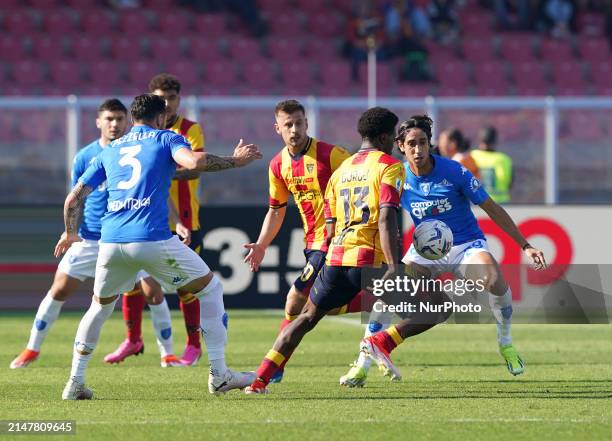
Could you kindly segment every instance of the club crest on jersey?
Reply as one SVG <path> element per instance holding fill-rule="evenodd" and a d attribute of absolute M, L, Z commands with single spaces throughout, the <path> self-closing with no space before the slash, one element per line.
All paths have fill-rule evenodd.
<path fill-rule="evenodd" d="M 473 192 L 475 192 L 480 188 L 481 184 L 479 180 L 477 178 L 473 177 L 472 178 L 470 183 L 470 187 Z"/>
<path fill-rule="evenodd" d="M 314 164 L 307 164 L 306 166 L 308 173 L 312 173 L 314 169 Z"/>
<path fill-rule="evenodd" d="M 425 183 L 420 183 L 420 188 L 422 192 L 425 196 L 428 196 L 430 194 L 431 186 L 431 182 L 423 182 Z"/>

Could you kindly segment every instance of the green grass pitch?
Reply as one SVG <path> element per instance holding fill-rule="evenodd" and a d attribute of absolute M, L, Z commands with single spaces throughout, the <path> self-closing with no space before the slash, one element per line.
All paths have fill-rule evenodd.
<path fill-rule="evenodd" d="M 283 384 L 271 386 L 270 396 L 246 396 L 238 390 L 220 397 L 209 396 L 206 386 L 207 374 L 206 362 L 194 368 L 161 368 L 147 312 L 143 328 L 146 348 L 144 356 L 132 357 L 119 366 L 105 366 L 101 358 L 120 342 L 124 334 L 120 314 L 116 312 L 106 325 L 88 372 L 88 386 L 94 390 L 95 400 L 88 402 L 61 402 L 60 395 L 69 373 L 73 338 L 81 313 L 63 313 L 48 337 L 39 360 L 30 367 L 12 372 L 7 366 L 26 342 L 33 314 L 0 314 L 0 420 L 45 420 L 68 419 L 77 421 L 77 436 L 54 436 L 50 439 L 116 440 L 327 440 L 518 440 L 612 440 L 612 325 L 517 325 L 514 329 L 514 342 L 527 362 L 526 374 L 515 378 L 508 374 L 497 352 L 493 325 L 444 325 L 404 343 L 393 355 L 404 375 L 403 382 L 391 384 L 372 369 L 366 388 L 342 389 L 337 382 L 355 356 L 363 330 L 355 317 L 327 318 L 303 342 L 289 364 Z M 255 369 L 272 342 L 278 328 L 281 312 L 230 310 L 230 341 L 227 349 L 229 366 L 242 370 Z M 180 353 L 184 339 L 181 316 L 173 313 L 175 347 Z M 18 440 L 41 439 L 41 435 L 19 436 Z M 11 437 L 0 434 L 0 441 Z"/>

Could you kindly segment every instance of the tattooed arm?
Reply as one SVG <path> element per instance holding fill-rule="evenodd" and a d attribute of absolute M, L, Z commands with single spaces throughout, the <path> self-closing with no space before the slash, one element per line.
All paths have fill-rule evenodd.
<path fill-rule="evenodd" d="M 257 159 L 262 158 L 262 154 L 254 144 L 244 144 L 242 138 L 234 151 L 233 156 L 229 157 L 218 156 L 207 152 L 193 152 L 187 149 L 180 149 L 174 155 L 174 160 L 181 166 L 190 171 L 205 172 L 212 172 L 245 166 Z"/>
<path fill-rule="evenodd" d="M 54 252 L 55 257 L 59 257 L 75 242 L 80 241 L 78 234 L 78 228 L 81 220 L 84 204 L 87 197 L 94 189 L 80 182 L 79 182 L 67 197 L 64 206 L 64 214 L 65 232 L 61 235 L 60 239 L 56 245 Z"/>

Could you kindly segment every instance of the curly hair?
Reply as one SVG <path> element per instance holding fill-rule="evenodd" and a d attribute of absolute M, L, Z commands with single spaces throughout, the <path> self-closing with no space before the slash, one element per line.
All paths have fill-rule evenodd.
<path fill-rule="evenodd" d="M 427 136 L 429 144 L 431 145 L 432 135 L 433 120 L 429 116 L 425 115 L 414 115 L 407 120 L 401 123 L 399 128 L 397 138 L 396 136 L 396 141 L 403 142 L 408 131 L 414 128 L 418 128 L 422 130 Z"/>
<path fill-rule="evenodd" d="M 165 100 L 157 95 L 149 94 L 145 94 L 135 97 L 131 105 L 130 110 L 133 121 L 150 121 L 159 115 L 164 113 L 166 110 Z"/>
<path fill-rule="evenodd" d="M 150 92 L 154 92 L 156 90 L 168 91 L 169 90 L 176 90 L 177 93 L 180 93 L 181 88 L 181 84 L 176 76 L 166 73 L 162 73 L 154 76 L 150 81 L 148 86 Z"/>
<path fill-rule="evenodd" d="M 362 138 L 372 140 L 383 134 L 392 134 L 399 120 L 397 116 L 391 110 L 381 107 L 373 107 L 364 112 L 360 117 L 357 125 L 357 129 Z"/>

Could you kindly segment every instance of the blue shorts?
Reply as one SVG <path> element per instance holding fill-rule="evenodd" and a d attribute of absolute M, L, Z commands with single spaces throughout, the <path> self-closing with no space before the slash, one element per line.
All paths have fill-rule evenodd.
<path fill-rule="evenodd" d="M 304 249 L 304 255 L 306 259 L 306 264 L 298 278 L 294 281 L 294 285 L 297 290 L 301 291 L 304 295 L 308 295 L 318 274 L 325 263 L 326 251 L 314 250 Z"/>
<path fill-rule="evenodd" d="M 362 290 L 361 286 L 362 282 L 361 278 L 362 268 L 356 267 L 345 267 L 324 265 L 317 277 L 310 293 L 310 299 L 317 307 L 323 310 L 328 311 L 347 304 Z"/>

